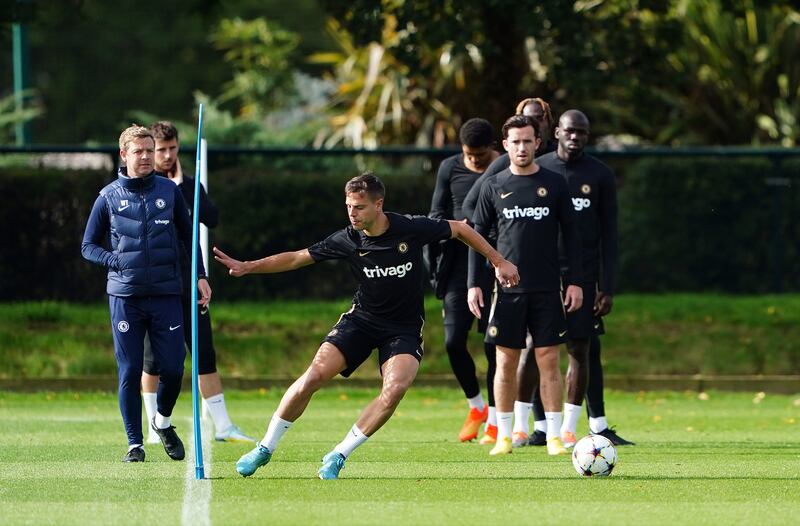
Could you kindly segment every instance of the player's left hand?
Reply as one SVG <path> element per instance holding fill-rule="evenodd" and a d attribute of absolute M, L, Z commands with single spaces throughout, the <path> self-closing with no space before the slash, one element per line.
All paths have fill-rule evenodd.
<path fill-rule="evenodd" d="M 593 310 L 595 316 L 604 316 L 610 313 L 612 309 L 613 305 L 613 296 L 604 294 L 602 291 L 598 291 L 595 302 Z"/>
<path fill-rule="evenodd" d="M 229 274 L 232 276 L 239 277 L 247 273 L 244 262 L 237 260 L 229 256 L 216 247 L 213 247 L 214 259 L 226 266 L 229 270 Z"/>
<path fill-rule="evenodd" d="M 211 299 L 212 291 L 208 280 L 204 278 L 200 278 L 197 285 L 198 287 L 199 297 L 197 303 L 207 309 Z"/>
<path fill-rule="evenodd" d="M 497 279 L 502 287 L 513 287 L 519 284 L 520 279 L 517 267 L 512 263 L 504 259 L 495 267 L 495 274 Z"/>
<path fill-rule="evenodd" d="M 583 301 L 583 293 L 582 288 L 576 285 L 569 285 L 566 291 L 564 304 L 566 308 L 567 312 L 574 312 L 579 310 L 582 305 Z"/>

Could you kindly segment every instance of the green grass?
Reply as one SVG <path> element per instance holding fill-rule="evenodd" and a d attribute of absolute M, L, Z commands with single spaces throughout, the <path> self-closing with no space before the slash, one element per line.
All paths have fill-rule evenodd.
<path fill-rule="evenodd" d="M 617 297 L 612 314 L 606 318 L 607 334 L 604 338 L 605 373 L 613 374 L 796 374 L 800 367 L 800 295 L 760 296 L 731 296 L 708 294 L 673 294 L 669 295 L 624 295 Z M 115 368 L 107 304 L 78 305 L 45 302 L 0 304 L 0 348 L 4 353 L 0 364 L 0 378 L 115 375 Z M 218 365 L 223 376 L 297 375 L 302 372 L 321 341 L 342 312 L 349 308 L 349 300 L 334 301 L 242 303 L 216 303 L 213 308 L 214 337 L 218 353 Z M 420 374 L 450 374 L 450 367 L 443 345 L 441 303 L 434 298 L 427 298 L 425 336 L 426 355 Z M 481 336 L 473 331 L 469 344 L 479 369 L 485 370 Z"/>
<path fill-rule="evenodd" d="M 609 417 L 623 435 L 639 444 L 619 449 L 620 462 L 612 476 L 606 479 L 579 478 L 566 457 L 549 458 L 542 448 L 524 448 L 505 458 L 488 457 L 488 446 L 458 443 L 455 437 L 466 410 L 458 391 L 440 389 L 412 389 L 393 419 L 350 457 L 339 481 L 320 481 L 315 478 L 320 458 L 342 438 L 374 391 L 336 388 L 320 391 L 305 414 L 286 435 L 271 463 L 246 480 L 234 473 L 234 461 L 250 447 L 234 444 L 214 444 L 206 467 L 211 481 L 192 482 L 193 464 L 170 461 L 159 447 L 148 446 L 146 463 L 132 466 L 119 462 L 125 443 L 115 395 L 82 393 L 0 394 L 0 524 L 179 524 L 188 469 L 190 485 L 211 484 L 210 515 L 213 524 L 454 524 L 459 525 L 514 524 L 795 524 L 800 510 L 800 454 L 796 445 L 800 423 L 800 399 L 795 397 L 711 392 L 705 401 L 695 393 L 608 393 Z M 273 389 L 257 393 L 229 392 L 226 397 L 236 423 L 259 437 L 281 394 Z M 188 395 L 184 393 L 175 414 L 179 432 L 186 437 L 190 429 Z"/>

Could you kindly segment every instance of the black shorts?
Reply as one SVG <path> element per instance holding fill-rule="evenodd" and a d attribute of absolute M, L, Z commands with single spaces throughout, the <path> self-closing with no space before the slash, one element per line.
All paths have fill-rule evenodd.
<path fill-rule="evenodd" d="M 324 341 L 337 347 L 346 359 L 347 367 L 339 373 L 345 377 L 349 377 L 370 355 L 373 349 L 378 348 L 379 367 L 383 365 L 389 358 L 401 354 L 410 354 L 420 361 L 423 355 L 422 320 L 419 325 L 409 325 L 393 324 L 377 320 L 366 315 L 354 308 L 341 316 L 339 320 L 325 338 Z"/>
<path fill-rule="evenodd" d="M 568 336 L 573 339 L 582 339 L 589 338 L 595 335 L 604 334 L 604 325 L 601 317 L 595 316 L 594 312 L 594 305 L 598 288 L 595 282 L 583 284 L 583 303 L 580 309 L 574 312 L 570 312 L 566 313 Z"/>
<path fill-rule="evenodd" d="M 465 266 L 455 265 L 448 278 L 443 301 L 443 315 L 444 325 L 455 325 L 463 327 L 467 326 L 467 331 L 471 328 L 474 317 L 467 303 L 468 292 L 467 283 L 467 270 Z M 492 295 L 495 282 L 493 269 L 482 268 L 480 282 L 484 300 L 484 305 L 481 318 L 478 322 L 478 331 L 485 334 L 488 321 Z"/>
<path fill-rule="evenodd" d="M 526 348 L 526 336 L 529 331 L 535 348 L 557 345 L 565 342 L 567 338 L 566 318 L 562 298 L 560 292 L 509 293 L 500 290 L 493 296 L 492 311 L 485 341 L 491 344 L 516 349 Z"/>
<path fill-rule="evenodd" d="M 201 309 L 198 313 L 198 375 L 212 374 L 217 371 L 216 362 L 216 353 L 214 348 L 210 317 L 210 310 L 206 309 Z M 187 349 L 191 352 L 191 311 L 189 307 L 191 300 L 190 296 L 183 295 L 182 299 L 183 321 L 181 329 Z M 149 335 L 145 335 L 144 344 L 144 353 L 143 372 L 155 376 L 159 375 L 158 367 L 155 361 L 150 345 Z"/>

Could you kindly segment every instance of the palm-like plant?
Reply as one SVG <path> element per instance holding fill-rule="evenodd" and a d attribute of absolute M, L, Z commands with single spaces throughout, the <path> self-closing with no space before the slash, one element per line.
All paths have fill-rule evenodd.
<path fill-rule="evenodd" d="M 426 145 L 446 142 L 444 137 L 453 138 L 459 122 L 453 122 L 451 110 L 447 102 L 454 92 L 465 88 L 465 78 L 469 70 L 480 70 L 481 56 L 474 46 L 458 51 L 449 42 L 437 48 L 422 44 L 415 52 L 416 63 L 413 68 L 398 57 L 399 46 L 403 45 L 409 28 L 399 28 L 397 18 L 390 14 L 383 17 L 384 23 L 380 42 L 374 41 L 359 47 L 354 44 L 352 35 L 343 29 L 335 19 L 329 19 L 328 29 L 341 51 L 315 54 L 308 59 L 313 63 L 327 65 L 333 69 L 333 80 L 338 87 L 328 106 L 332 113 L 327 127 L 320 131 L 315 141 L 315 146 L 330 147 L 342 143 L 348 146 L 372 148 L 389 141 Z"/>

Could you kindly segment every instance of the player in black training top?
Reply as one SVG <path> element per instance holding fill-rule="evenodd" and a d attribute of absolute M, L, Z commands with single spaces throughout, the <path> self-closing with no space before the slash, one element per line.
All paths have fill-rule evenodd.
<path fill-rule="evenodd" d="M 495 382 L 498 424 L 498 439 L 490 455 L 510 454 L 512 446 L 512 431 L 513 403 L 517 394 L 516 373 L 521 351 L 525 346 L 526 332 L 532 335 L 535 356 L 541 372 L 541 392 L 547 415 L 548 452 L 553 455 L 567 453 L 560 440 L 562 383 L 558 363 L 558 346 L 566 340 L 565 305 L 570 312 L 579 309 L 582 303 L 580 245 L 575 216 L 564 178 L 534 163 L 534 153 L 540 141 L 536 121 L 526 116 L 517 115 L 508 119 L 503 127 L 503 144 L 511 159 L 511 166 L 486 183 L 481 190 L 473 220 L 476 231 L 485 233 L 496 224 L 498 232 L 498 251 L 507 259 L 516 264 L 520 272 L 520 285 L 512 290 L 498 290 L 494 297 L 486 340 L 495 344 L 497 351 L 497 368 Z M 469 306 L 478 318 L 484 300 L 474 276 L 481 259 L 471 252 L 469 262 Z M 570 266 L 566 297 L 562 299 L 558 252 L 559 227 L 563 233 Z"/>
<path fill-rule="evenodd" d="M 485 422 L 497 428 L 492 384 L 495 366 L 495 345 L 484 343 L 484 349 L 488 365 L 487 375 L 488 405 L 484 402 L 477 377 L 475 364 L 467 348 L 468 334 L 474 318 L 467 304 L 467 246 L 455 240 L 447 240 L 431 247 L 437 249 L 433 271 L 436 296 L 443 300 L 443 310 L 445 337 L 445 346 L 453 372 L 467 399 L 470 411 L 459 433 L 459 440 L 463 442 L 476 438 L 481 424 Z M 466 222 L 468 217 L 462 212 L 462 202 L 467 193 L 486 168 L 499 154 L 493 147 L 495 140 L 491 124 L 484 119 L 474 118 L 466 121 L 459 131 L 462 152 L 444 160 L 439 167 L 429 217 Z M 486 295 L 491 294 L 495 276 L 487 268 L 480 281 Z M 483 319 L 479 321 L 478 330 L 485 333 L 487 315 L 485 311 Z"/>
<path fill-rule="evenodd" d="M 318 473 L 321 479 L 337 479 L 348 455 L 388 421 L 416 375 L 423 352 L 421 332 L 424 319 L 422 246 L 448 238 L 458 238 L 487 257 L 495 267 L 497 279 L 506 286 L 515 286 L 519 279 L 516 267 L 506 260 L 469 226 L 461 222 L 406 216 L 383 211 L 385 190 L 381 181 L 370 172 L 349 180 L 345 187 L 345 199 L 350 225 L 307 249 L 277 254 L 255 261 L 237 261 L 214 247 L 215 259 L 228 267 L 230 274 L 236 277 L 251 273 L 274 273 L 297 269 L 323 260 L 346 259 L 359 285 L 352 308 L 344 314 L 328 334 L 305 373 L 287 390 L 271 420 L 265 436 L 255 449 L 240 458 L 236 466 L 238 472 L 245 477 L 252 475 L 257 468 L 268 463 L 281 437 L 296 419 L 301 416 L 314 393 L 337 374 L 347 377 L 368 358 L 373 349 L 377 348 L 383 383 L 381 392 L 364 410 L 343 441 L 324 457 Z"/>
<path fill-rule="evenodd" d="M 550 138 L 554 123 L 551 108 L 546 101 L 538 97 L 524 99 L 518 103 L 515 109 L 515 114 L 530 116 L 537 122 L 542 140 L 536 150 L 536 157 L 555 151 L 556 145 Z M 514 414 L 513 443 L 514 447 L 528 445 L 529 438 L 533 440 L 537 440 L 540 445 L 545 445 L 546 428 L 543 411 L 541 415 L 541 422 L 536 422 L 537 427 L 535 433 L 529 437 L 529 429 L 528 420 L 533 405 L 530 400 L 524 401 L 518 399 L 514 404 Z M 462 202 L 462 209 L 465 216 L 471 218 L 474 212 L 481 186 L 485 180 L 494 178 L 496 174 L 508 168 L 510 164 L 508 153 L 504 153 L 496 158 L 472 187 Z M 521 363 L 526 363 L 533 369 L 532 374 L 528 374 L 524 379 L 528 379 L 538 385 L 538 370 L 533 359 L 525 360 L 532 351 L 532 340 L 527 338 L 527 348 L 521 353 Z M 496 419 L 495 415 L 490 414 L 484 435 L 479 442 L 483 444 L 495 443 L 497 434 Z M 493 384 L 494 368 L 489 368 L 490 376 L 487 380 L 488 384 Z M 496 238 L 496 232 L 491 231 L 486 238 L 492 243 Z M 519 388 L 524 387 L 521 368 L 518 374 Z"/>
<path fill-rule="evenodd" d="M 584 280 L 584 302 L 582 308 L 568 315 L 568 348 L 570 360 L 566 378 L 566 402 L 564 408 L 565 416 L 561 431 L 562 441 L 568 446 L 575 443 L 576 428 L 584 395 L 587 401 L 590 432 L 608 437 L 615 445 L 633 445 L 608 426 L 604 411 L 602 365 L 600 359 L 600 334 L 604 333 L 602 317 L 611 311 L 615 287 L 618 249 L 616 180 L 613 171 L 598 159 L 584 152 L 590 133 L 590 123 L 586 115 L 577 110 L 570 110 L 561 115 L 556 132 L 558 150 L 537 159 L 539 165 L 562 175 L 566 180 L 577 216 L 581 239 Z M 529 400 L 537 379 L 529 376 L 520 382 L 520 395 L 522 400 Z M 538 390 L 533 395 L 534 413 L 543 413 Z M 568 271 L 568 264 L 562 252 L 562 273 Z M 520 370 L 524 376 L 530 369 L 523 366 Z"/>

